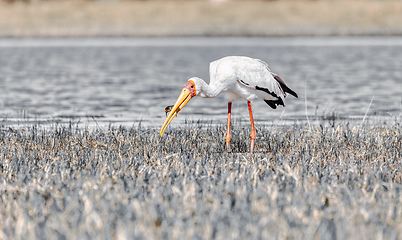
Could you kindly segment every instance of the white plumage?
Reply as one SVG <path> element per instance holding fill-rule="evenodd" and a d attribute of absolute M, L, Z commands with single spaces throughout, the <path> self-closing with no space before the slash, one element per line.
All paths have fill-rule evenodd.
<path fill-rule="evenodd" d="M 215 97 L 221 93 L 226 93 L 226 97 L 229 102 L 233 102 L 241 97 L 247 101 L 252 101 L 257 98 L 269 101 L 276 105 L 284 105 L 284 100 L 287 92 L 297 97 L 297 94 L 290 90 L 277 74 L 271 72 L 267 64 L 261 60 L 240 56 L 228 56 L 210 63 L 210 85 L 206 84 L 202 79 L 195 77 L 191 78 L 195 84 L 198 91 L 196 96 L 207 97 Z"/>
<path fill-rule="evenodd" d="M 228 149 L 230 138 L 231 106 L 233 101 L 243 97 L 248 103 L 249 111 L 252 128 L 251 139 L 251 152 L 253 151 L 255 135 L 255 130 L 250 102 L 257 98 L 263 99 L 270 107 L 275 109 L 277 105 L 281 105 L 285 106 L 284 101 L 287 92 L 292 95 L 298 97 L 296 93 L 290 89 L 282 79 L 276 74 L 270 71 L 268 64 L 260 60 L 242 56 L 228 56 L 210 63 L 210 83 L 208 84 L 203 80 L 197 77 L 194 77 L 188 80 L 168 117 L 166 119 L 161 129 L 160 134 L 162 136 L 168 125 L 177 114 L 188 102 L 192 97 L 197 96 L 208 98 L 215 97 L 224 92 L 228 101 L 228 127 L 226 141 Z"/>

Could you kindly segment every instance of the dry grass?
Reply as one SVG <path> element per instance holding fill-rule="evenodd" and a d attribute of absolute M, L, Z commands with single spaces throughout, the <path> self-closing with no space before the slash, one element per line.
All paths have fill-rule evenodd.
<path fill-rule="evenodd" d="M 381 35 L 394 34 L 402 34 L 402 1 L 396 1 L 304 1 L 234 1 L 218 4 L 200 0 L 200 1 L 53 1 L 39 1 L 28 4 L 20 2 L 12 4 L 0 3 L 0 36 L 14 37 L 41 36 L 158 36 L 197 35 L 201 36 L 222 35 L 270 36 L 275 35 L 342 35 L 377 34 Z"/>
<path fill-rule="evenodd" d="M 376 239 L 399 239 L 402 235 L 402 131 L 399 125 L 391 126 L 353 127 L 342 125 L 335 128 L 294 126 L 289 128 L 263 127 L 259 129 L 255 155 L 248 155 L 249 133 L 240 127 L 234 128 L 231 154 L 226 154 L 224 148 L 224 126 L 208 126 L 190 125 L 190 130 L 183 128 L 169 129 L 163 138 L 159 137 L 157 129 L 128 128 L 123 127 L 89 131 L 85 129 L 66 127 L 58 127 L 54 129 L 42 129 L 38 126 L 20 129 L 3 129 L 0 134 L 0 238 L 24 239 L 29 238 L 44 238 L 95 239 L 103 238 L 172 239 L 185 238 L 210 239 Z"/>

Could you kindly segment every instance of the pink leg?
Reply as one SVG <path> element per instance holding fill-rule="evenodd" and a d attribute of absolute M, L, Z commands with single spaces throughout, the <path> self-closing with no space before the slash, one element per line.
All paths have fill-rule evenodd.
<path fill-rule="evenodd" d="M 255 142 L 256 132 L 253 119 L 252 110 L 250 101 L 248 101 L 248 106 L 250 118 L 251 126 L 252 127 L 251 134 L 251 154 L 253 151 Z"/>
<path fill-rule="evenodd" d="M 232 102 L 229 102 L 228 105 L 228 113 L 227 130 L 226 143 L 227 149 L 227 153 L 229 149 L 229 144 L 231 137 L 231 110 Z"/>

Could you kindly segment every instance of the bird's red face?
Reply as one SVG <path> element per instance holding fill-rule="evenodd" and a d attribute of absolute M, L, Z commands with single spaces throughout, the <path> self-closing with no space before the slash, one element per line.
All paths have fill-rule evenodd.
<path fill-rule="evenodd" d="M 184 86 L 182 91 L 175 103 L 169 114 L 165 120 L 160 131 L 160 136 L 162 136 L 170 123 L 180 110 L 190 101 L 192 97 L 196 96 L 196 88 L 195 83 L 191 80 L 189 80 Z"/>
<path fill-rule="evenodd" d="M 194 97 L 196 94 L 196 88 L 195 83 L 191 80 L 190 80 L 184 85 L 183 89 L 186 89 L 190 91 L 191 95 L 191 97 Z"/>

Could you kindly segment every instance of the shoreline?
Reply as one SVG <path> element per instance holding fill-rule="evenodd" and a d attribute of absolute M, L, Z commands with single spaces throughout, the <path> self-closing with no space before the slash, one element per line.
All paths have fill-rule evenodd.
<path fill-rule="evenodd" d="M 0 2 L 0 37 L 4 38 L 43 37 L 188 37 L 278 37 L 301 36 L 402 36 L 402 30 L 402 2 L 392 1 L 384 1 L 380 2 L 371 0 L 351 2 L 347 1 L 290 1 L 230 1 L 218 4 L 207 1 L 124 1 L 103 2 L 73 1 L 41 1 L 29 3 L 16 2 L 12 4 Z"/>

